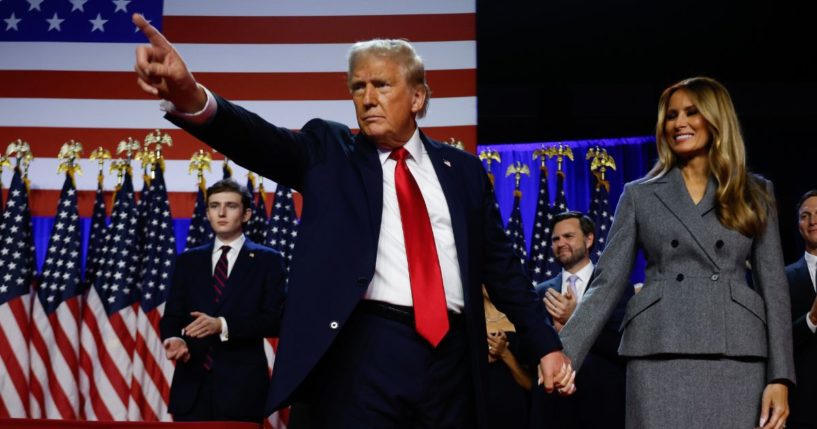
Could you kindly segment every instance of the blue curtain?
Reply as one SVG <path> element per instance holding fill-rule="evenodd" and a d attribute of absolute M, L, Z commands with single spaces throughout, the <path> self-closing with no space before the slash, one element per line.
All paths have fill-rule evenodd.
<path fill-rule="evenodd" d="M 490 169 L 495 177 L 495 192 L 504 223 L 509 219 L 513 203 L 514 181 L 513 176 L 506 177 L 507 168 L 518 161 L 529 166 L 531 176 L 523 176 L 520 185 L 522 195 L 521 208 L 526 242 L 529 248 L 533 228 L 540 175 L 540 160 L 532 160 L 534 150 L 556 145 L 560 143 L 570 147 L 574 156 L 574 161 L 564 158 L 562 169 L 566 176 L 564 187 L 569 209 L 587 212 L 589 208 L 591 192 L 595 184 L 595 179 L 590 170 L 589 161 L 585 159 L 588 150 L 597 146 L 605 149 L 615 159 L 616 170 L 608 169 L 604 177 L 610 182 L 610 206 L 614 211 L 625 183 L 641 178 L 652 166 L 657 158 L 654 137 L 631 137 L 606 139 L 495 145 L 477 145 L 477 154 L 488 149 L 498 152 L 502 162 L 493 162 Z M 555 156 L 547 161 L 549 193 L 552 203 L 556 193 L 556 180 L 557 162 Z M 643 259 L 639 257 L 640 261 L 633 271 L 632 281 L 637 282 L 643 281 Z"/>

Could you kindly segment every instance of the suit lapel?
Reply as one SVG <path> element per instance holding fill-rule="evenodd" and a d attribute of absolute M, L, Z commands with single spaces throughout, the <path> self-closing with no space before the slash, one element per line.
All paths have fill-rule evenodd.
<path fill-rule="evenodd" d="M 383 206 L 383 173 L 377 149 L 374 144 L 368 141 L 362 133 L 358 133 L 355 137 L 355 146 L 351 156 L 352 161 L 360 175 L 366 195 L 370 218 L 370 225 L 372 229 L 372 236 L 375 241 L 374 246 L 377 246 L 377 242 L 379 235 Z"/>
<path fill-rule="evenodd" d="M 431 161 L 446 199 L 456 246 L 465 301 L 468 302 L 470 297 L 468 269 L 466 262 L 468 258 L 468 247 L 466 225 L 468 225 L 464 206 L 460 199 L 462 189 L 457 186 L 457 176 L 460 166 L 453 164 L 451 160 L 444 158 L 441 145 L 427 138 L 420 130 L 420 136 L 427 153 Z"/>
<path fill-rule="evenodd" d="M 658 198 L 683 225 L 690 233 L 701 249 L 715 266 L 720 267 L 716 259 L 711 252 L 715 247 L 713 234 L 707 229 L 702 217 L 714 208 L 715 192 L 713 181 L 710 179 L 704 196 L 698 205 L 694 204 L 686 189 L 681 173 L 678 168 L 672 168 L 659 183 L 655 193 Z"/>
<path fill-rule="evenodd" d="M 193 270 L 191 274 L 194 280 L 191 285 L 202 285 L 195 288 L 201 292 L 194 292 L 194 298 L 192 301 L 196 303 L 195 310 L 211 314 L 215 308 L 215 293 L 213 285 L 213 263 L 212 258 L 214 242 L 210 242 L 208 246 L 196 254 L 194 266 L 201 267 L 208 267 L 204 269 Z"/>
<path fill-rule="evenodd" d="M 794 283 L 801 293 L 805 295 L 799 302 L 803 302 L 812 303 L 817 295 L 815 291 L 814 285 L 811 279 L 805 259 L 805 257 L 802 257 L 797 263 L 795 270 L 795 279 Z"/>

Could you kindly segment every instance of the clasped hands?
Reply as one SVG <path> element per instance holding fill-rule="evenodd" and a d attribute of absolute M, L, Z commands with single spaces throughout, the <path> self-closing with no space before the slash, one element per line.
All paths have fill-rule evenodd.
<path fill-rule="evenodd" d="M 575 380 L 576 372 L 573 368 L 569 358 L 561 351 L 554 351 L 542 357 L 538 366 L 538 374 L 539 378 L 537 384 L 542 385 L 547 393 L 551 393 L 555 390 L 562 396 L 569 396 L 576 392 Z"/>
<path fill-rule="evenodd" d="M 212 335 L 220 334 L 222 330 L 221 320 L 201 312 L 194 311 L 189 314 L 196 318 L 182 330 L 183 335 L 193 338 L 202 338 Z M 164 347 L 166 352 L 166 357 L 171 360 L 186 362 L 190 360 L 190 353 L 186 343 L 183 339 L 176 337 L 167 339 L 164 343 Z"/>

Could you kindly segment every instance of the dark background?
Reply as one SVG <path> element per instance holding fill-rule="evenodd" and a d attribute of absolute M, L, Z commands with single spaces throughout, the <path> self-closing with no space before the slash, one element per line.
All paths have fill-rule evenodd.
<path fill-rule="evenodd" d="M 817 26 L 801 6 L 788 0 L 747 3 L 690 0 L 682 2 L 636 0 L 522 1 L 477 0 L 478 144 L 494 144 L 654 135 L 658 96 L 664 88 L 684 78 L 700 75 L 711 76 L 724 84 L 731 93 L 744 131 L 750 169 L 774 181 L 780 214 L 780 228 L 787 265 L 801 256 L 803 249 L 796 222 L 796 203 L 802 193 L 817 186 L 817 66 Z"/>

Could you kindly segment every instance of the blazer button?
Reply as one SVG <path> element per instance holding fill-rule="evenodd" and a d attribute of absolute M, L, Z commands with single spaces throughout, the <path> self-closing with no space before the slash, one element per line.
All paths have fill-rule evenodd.
<path fill-rule="evenodd" d="M 721 249 L 724 245 L 724 244 L 723 240 L 718 239 L 716 243 L 716 248 Z"/>
<path fill-rule="evenodd" d="M 678 247 L 679 243 L 678 240 L 674 239 L 671 242 L 671 246 L 674 248 Z"/>
<path fill-rule="evenodd" d="M 684 277 L 684 275 L 679 273 L 676 277 L 676 280 L 680 282 L 681 281 L 683 281 Z"/>
<path fill-rule="evenodd" d="M 337 330 L 339 326 L 338 322 L 336 321 L 331 321 L 329 325 L 330 329 L 335 330 Z"/>
<path fill-rule="evenodd" d="M 719 274 L 715 273 L 710 276 L 712 277 L 710 277 L 712 281 L 717 281 L 719 278 Z"/>

